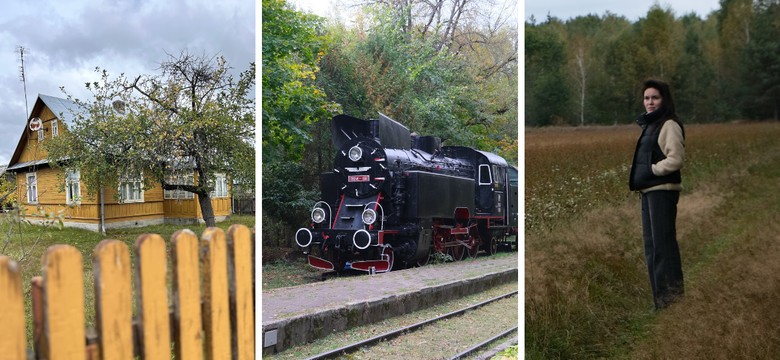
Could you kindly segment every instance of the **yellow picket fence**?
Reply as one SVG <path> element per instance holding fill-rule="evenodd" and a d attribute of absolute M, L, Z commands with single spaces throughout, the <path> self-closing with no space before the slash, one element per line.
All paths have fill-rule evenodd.
<path fill-rule="evenodd" d="M 87 334 L 84 323 L 84 296 L 82 254 L 71 245 L 55 245 L 48 248 L 42 260 L 42 275 L 32 279 L 33 337 L 36 359 L 132 359 L 137 356 L 143 359 L 194 359 L 253 359 L 255 355 L 253 257 L 254 236 L 247 226 L 233 224 L 226 233 L 218 228 L 206 228 L 199 240 L 193 231 L 181 230 L 173 234 L 170 241 L 172 306 L 168 306 L 166 241 L 157 234 L 140 235 L 134 245 L 134 263 L 130 264 L 129 247 L 119 240 L 103 240 L 96 247 L 92 256 L 95 294 L 95 334 Z M 21 270 L 16 262 L 5 256 L 0 257 L 0 358 L 15 360 L 27 359 L 25 326 Z M 133 295 L 137 309 L 133 320 Z M 131 268 L 135 278 L 131 282 Z"/>

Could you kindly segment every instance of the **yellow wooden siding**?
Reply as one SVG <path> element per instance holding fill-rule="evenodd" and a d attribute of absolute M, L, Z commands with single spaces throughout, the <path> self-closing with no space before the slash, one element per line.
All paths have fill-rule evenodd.
<path fill-rule="evenodd" d="M 199 207 L 197 202 L 193 199 L 166 199 L 164 202 L 164 212 L 166 217 L 181 218 L 197 218 L 199 215 Z"/>
<path fill-rule="evenodd" d="M 40 215 L 41 211 L 51 214 L 63 214 L 64 221 L 95 224 L 99 222 L 100 214 L 99 195 L 88 196 L 88 190 L 84 184 L 80 184 L 80 189 L 82 200 L 76 204 L 67 205 L 62 169 L 43 166 L 36 169 L 38 203 L 27 203 L 27 172 L 19 172 L 17 178 L 17 198 L 26 205 L 26 214 L 32 218 L 43 219 Z M 166 218 L 195 219 L 203 220 L 200 206 L 197 199 L 164 200 L 164 192 L 160 184 L 154 184 L 144 191 L 144 202 L 136 202 L 120 203 L 117 197 L 118 189 L 110 188 L 104 190 L 104 215 L 106 223 L 121 221 L 136 221 Z M 231 198 L 211 198 L 215 216 L 220 217 L 231 215 Z"/>
<path fill-rule="evenodd" d="M 37 131 L 31 131 L 27 125 L 24 130 L 27 132 L 27 141 L 21 154 L 20 155 L 19 162 L 25 162 L 35 160 L 39 160 L 47 158 L 47 151 L 41 146 L 39 146 Z M 51 123 L 56 117 L 49 108 L 44 106 L 40 114 L 36 115 L 43 121 L 44 137 L 44 141 L 51 138 Z M 58 121 L 59 132 L 61 135 L 64 128 L 63 121 L 59 120 Z"/>

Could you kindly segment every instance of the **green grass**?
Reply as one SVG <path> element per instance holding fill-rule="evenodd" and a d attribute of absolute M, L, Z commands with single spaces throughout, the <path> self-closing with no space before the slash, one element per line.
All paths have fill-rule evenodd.
<path fill-rule="evenodd" d="M 304 259 L 298 259 L 298 261 L 291 261 L 282 259 L 278 259 L 273 262 L 262 266 L 262 290 L 264 291 L 272 289 L 300 285 L 320 281 L 320 271 L 309 266 Z"/>
<path fill-rule="evenodd" d="M 25 298 L 25 313 L 27 325 L 27 334 L 28 346 L 32 348 L 32 334 L 30 282 L 32 277 L 41 275 L 41 259 L 49 246 L 57 244 L 65 244 L 73 246 L 82 254 L 84 275 L 85 313 L 85 322 L 87 327 L 94 327 L 95 320 L 94 297 L 94 283 L 92 269 L 92 253 L 97 244 L 104 239 L 113 239 L 123 241 L 130 250 L 132 263 L 133 245 L 138 236 L 149 233 L 160 234 L 167 242 L 175 231 L 187 228 L 191 230 L 199 236 L 206 228 L 205 224 L 181 225 L 157 225 L 135 228 L 108 230 L 105 236 L 95 232 L 72 228 L 59 228 L 55 226 L 34 225 L 10 221 L 6 214 L 0 221 L 0 250 L 8 242 L 4 254 L 18 261 L 21 267 Z M 217 223 L 217 227 L 226 231 L 232 224 L 242 224 L 248 226 L 252 230 L 255 226 L 255 216 L 233 215 L 228 220 Z M 167 270 L 170 272 L 170 263 Z"/>

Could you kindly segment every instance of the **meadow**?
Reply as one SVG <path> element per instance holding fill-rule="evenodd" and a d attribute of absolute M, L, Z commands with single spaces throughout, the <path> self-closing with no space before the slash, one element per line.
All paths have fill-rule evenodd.
<path fill-rule="evenodd" d="M 639 127 L 628 126 L 527 129 L 525 136 L 526 191 L 525 248 L 525 342 L 527 359 L 583 359 L 600 358 L 623 359 L 773 358 L 780 353 L 780 337 L 776 336 L 780 315 L 775 306 L 780 302 L 780 166 L 780 126 L 779 122 L 686 125 L 686 162 L 683 171 L 683 191 L 679 202 L 677 227 L 687 291 L 684 299 L 662 311 L 654 311 L 642 246 L 639 196 L 627 190 L 628 173 Z"/>

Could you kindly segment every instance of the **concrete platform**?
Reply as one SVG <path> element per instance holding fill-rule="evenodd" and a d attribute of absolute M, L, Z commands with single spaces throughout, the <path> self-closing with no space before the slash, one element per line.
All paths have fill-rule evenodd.
<path fill-rule="evenodd" d="M 262 292 L 262 330 L 263 354 L 270 354 L 323 337 L 329 334 L 357 326 L 376 322 L 395 316 L 413 312 L 437 304 L 483 291 L 497 285 L 518 281 L 518 254 L 514 252 L 493 257 L 481 256 L 476 259 L 444 264 L 431 265 L 382 274 L 336 278 L 323 282 L 270 290 Z"/>

